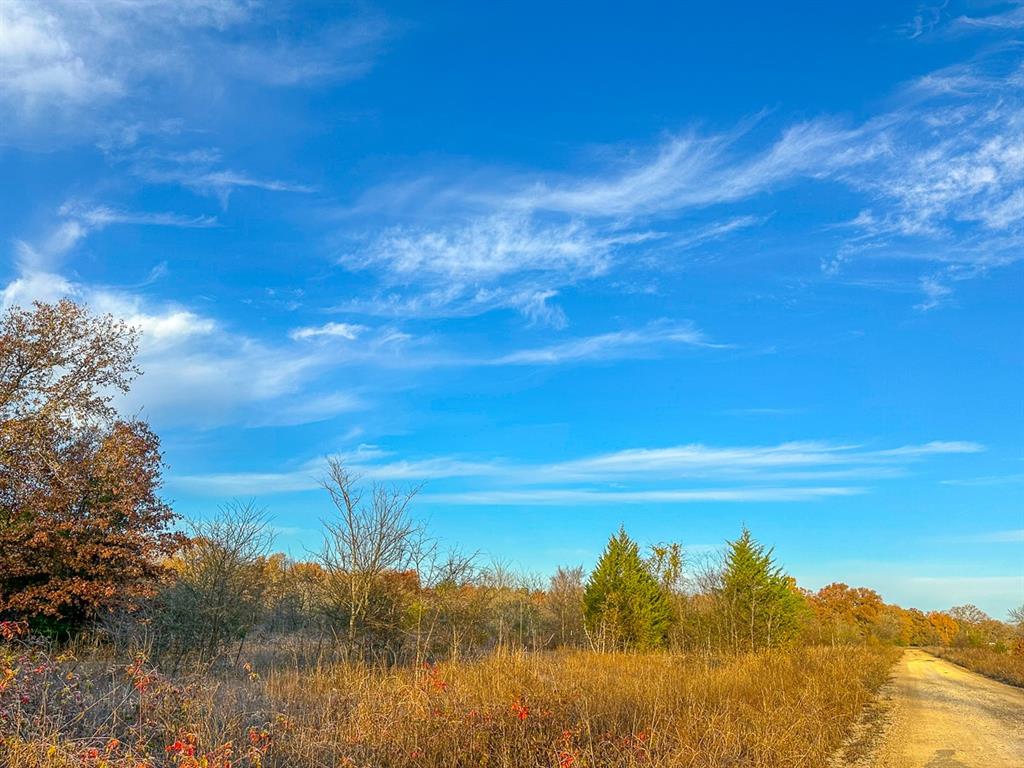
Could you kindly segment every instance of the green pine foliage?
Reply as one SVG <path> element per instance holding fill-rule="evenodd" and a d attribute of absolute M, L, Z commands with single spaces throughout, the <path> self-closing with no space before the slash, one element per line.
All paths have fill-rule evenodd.
<path fill-rule="evenodd" d="M 752 538 L 749 530 L 744 528 L 740 537 L 728 543 L 725 567 L 722 577 L 721 596 L 727 608 L 728 632 L 735 650 L 754 649 L 779 645 L 790 640 L 798 633 L 802 614 L 805 609 L 804 600 L 796 590 L 795 583 L 774 561 L 772 549 L 767 549 Z"/>
<path fill-rule="evenodd" d="M 595 643 L 601 648 L 627 650 L 648 650 L 665 646 L 672 619 L 671 605 L 664 591 L 641 556 L 638 545 L 627 535 L 623 528 L 611 539 L 587 583 L 584 594 L 584 611 L 587 627 Z"/>

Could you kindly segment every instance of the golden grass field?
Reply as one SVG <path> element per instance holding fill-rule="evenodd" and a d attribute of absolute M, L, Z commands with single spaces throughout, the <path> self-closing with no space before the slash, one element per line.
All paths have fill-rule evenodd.
<path fill-rule="evenodd" d="M 1008 684 L 1024 687 L 1024 653 L 1013 653 L 987 648 L 942 648 L 931 650 L 934 654 L 973 671 Z"/>
<path fill-rule="evenodd" d="M 109 659 L 51 656 L 41 649 L 7 648 L 0 669 L 0 763 L 18 767 L 191 768 L 298 766 L 553 768 L 661 766 L 745 766 L 767 768 L 821 765 L 840 742 L 865 703 L 884 679 L 899 651 L 879 646 L 795 648 L 734 656 L 598 654 L 592 652 L 496 653 L 478 660 L 387 670 L 340 663 L 304 669 L 284 663 L 262 669 L 244 662 L 229 672 L 166 679 L 141 660 L 129 663 Z"/>

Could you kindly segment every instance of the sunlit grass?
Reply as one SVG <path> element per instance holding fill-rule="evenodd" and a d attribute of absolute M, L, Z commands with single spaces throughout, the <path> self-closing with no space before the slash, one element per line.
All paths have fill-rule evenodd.
<path fill-rule="evenodd" d="M 28 768 L 77 766 L 221 768 L 245 766 L 427 766 L 489 766 L 493 768 L 643 766 L 809 766 L 822 764 L 885 676 L 897 652 L 883 647 L 800 648 L 722 657 L 666 654 L 496 653 L 477 660 L 389 670 L 337 663 L 309 669 L 281 664 L 262 669 L 251 666 L 171 681 L 143 662 L 53 657 L 40 648 L 10 647 L 3 650 L 0 763 Z"/>
<path fill-rule="evenodd" d="M 985 676 L 1013 685 L 1024 687 L 1024 653 L 992 648 L 944 648 L 940 649 L 931 649 L 932 653 Z"/>

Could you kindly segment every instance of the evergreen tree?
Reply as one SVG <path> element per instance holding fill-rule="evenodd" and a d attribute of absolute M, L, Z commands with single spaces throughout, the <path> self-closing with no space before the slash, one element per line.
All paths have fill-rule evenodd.
<path fill-rule="evenodd" d="M 721 588 L 729 637 L 735 649 L 755 649 L 777 645 L 791 639 L 798 631 L 800 615 L 804 607 L 802 597 L 796 592 L 794 582 L 774 561 L 772 549 L 768 549 L 754 540 L 748 529 L 744 528 L 739 539 L 729 542 Z"/>
<path fill-rule="evenodd" d="M 671 623 L 671 607 L 663 590 L 642 558 L 637 544 L 620 528 L 619 533 L 611 538 L 603 554 L 588 581 L 584 593 L 584 612 L 587 628 L 601 647 L 646 650 L 663 646 Z"/>

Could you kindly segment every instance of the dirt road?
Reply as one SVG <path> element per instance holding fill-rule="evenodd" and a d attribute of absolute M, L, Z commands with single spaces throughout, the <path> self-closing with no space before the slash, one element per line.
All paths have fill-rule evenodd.
<path fill-rule="evenodd" d="M 918 650 L 908 650 L 897 664 L 893 679 L 884 691 L 881 715 L 878 719 L 882 729 L 873 749 L 855 765 L 874 768 L 1022 768 L 1024 764 L 1024 690 L 991 680 Z"/>

